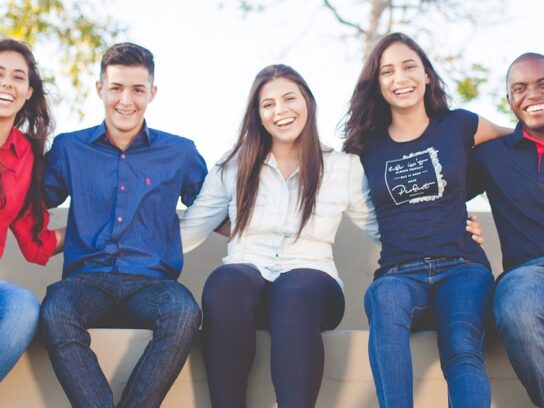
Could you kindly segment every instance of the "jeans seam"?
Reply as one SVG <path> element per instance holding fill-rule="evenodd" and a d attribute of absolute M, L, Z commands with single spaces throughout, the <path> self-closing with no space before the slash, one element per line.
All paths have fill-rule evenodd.
<path fill-rule="evenodd" d="M 380 385 L 382 394 L 384 398 L 384 403 L 387 408 L 387 402 L 386 397 L 387 393 L 385 389 L 385 385 L 383 379 L 383 371 L 380 358 L 378 358 L 378 354 L 376 349 L 375 342 L 372 342 L 373 352 L 376 357 L 377 367 L 379 372 L 380 378 Z M 372 293 L 370 297 L 371 305 L 371 310 L 375 311 L 373 295 Z"/>

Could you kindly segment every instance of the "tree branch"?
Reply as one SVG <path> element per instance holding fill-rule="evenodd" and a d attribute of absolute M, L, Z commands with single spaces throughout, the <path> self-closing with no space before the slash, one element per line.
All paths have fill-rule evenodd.
<path fill-rule="evenodd" d="M 329 0 L 323 0 L 324 4 L 324 6 L 330 10 L 334 15 L 337 20 L 342 24 L 346 25 L 355 29 L 358 33 L 359 34 L 366 35 L 367 31 L 364 29 L 358 24 L 354 22 L 347 20 L 340 15 L 337 9 L 333 6 Z"/>

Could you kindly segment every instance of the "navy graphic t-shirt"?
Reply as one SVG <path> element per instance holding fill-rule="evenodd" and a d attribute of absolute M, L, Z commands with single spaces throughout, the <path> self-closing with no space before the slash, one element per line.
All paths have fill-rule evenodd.
<path fill-rule="evenodd" d="M 478 124 L 478 115 L 465 110 L 453 110 L 438 118 L 431 119 L 428 127 L 419 138 L 406 142 L 394 142 L 386 131 L 376 133 L 367 144 L 361 158 L 370 185 L 371 197 L 376 209 L 382 246 L 380 265 L 386 267 L 430 257 L 462 257 L 470 261 L 490 265 L 481 247 L 472 240 L 470 233 L 466 232 L 466 177 L 468 158 L 474 142 L 474 137 Z"/>

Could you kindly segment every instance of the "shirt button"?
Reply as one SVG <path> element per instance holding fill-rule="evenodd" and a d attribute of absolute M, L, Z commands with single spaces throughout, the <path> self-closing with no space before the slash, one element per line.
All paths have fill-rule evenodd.
<path fill-rule="evenodd" d="M 118 215 L 117 220 L 120 224 L 123 220 L 124 219 L 120 216 L 119 217 Z"/>
<path fill-rule="evenodd" d="M 124 153 L 121 154 L 121 159 L 125 159 L 126 158 L 126 154 Z"/>
<path fill-rule="evenodd" d="M 123 185 L 121 185 L 120 188 L 121 191 L 125 191 L 125 186 Z"/>

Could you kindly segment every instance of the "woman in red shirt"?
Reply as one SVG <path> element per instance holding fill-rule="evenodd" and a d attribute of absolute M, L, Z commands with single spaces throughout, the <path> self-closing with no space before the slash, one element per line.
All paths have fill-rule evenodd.
<path fill-rule="evenodd" d="M 48 213 L 43 203 L 42 190 L 43 158 L 45 143 L 52 127 L 52 123 L 42 81 L 37 69 L 35 60 L 27 45 L 13 40 L 5 39 L 0 41 L 0 258 L 4 252 L 8 227 L 11 229 L 25 258 L 30 262 L 44 265 L 53 254 L 61 248 L 63 239 L 63 232 L 47 230 Z M 39 313 L 39 301 L 34 295 L 25 289 L 0 280 L 0 381 L 6 376 L 32 339 L 37 325 Z M 24 128 L 25 133 L 20 132 L 19 128 Z"/>

